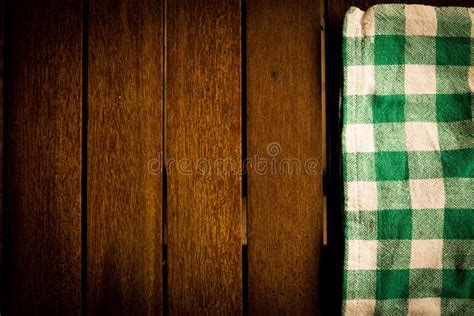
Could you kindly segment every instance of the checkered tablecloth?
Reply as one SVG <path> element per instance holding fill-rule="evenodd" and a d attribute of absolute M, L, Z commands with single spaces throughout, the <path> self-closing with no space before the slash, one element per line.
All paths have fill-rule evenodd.
<path fill-rule="evenodd" d="M 352 6 L 345 18 L 343 44 L 344 84 L 342 104 L 343 122 L 343 156 L 345 255 L 343 312 L 347 315 L 474 315 L 474 129 L 472 113 L 474 101 L 474 9 L 470 8 L 392 4 L 374 6 L 364 12 Z"/>

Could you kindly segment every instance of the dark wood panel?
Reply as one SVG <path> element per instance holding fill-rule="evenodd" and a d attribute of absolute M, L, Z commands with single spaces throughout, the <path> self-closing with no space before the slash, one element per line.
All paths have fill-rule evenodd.
<path fill-rule="evenodd" d="M 88 230 L 87 242 L 88 310 L 90 314 L 160 314 L 162 309 L 162 176 L 160 167 L 162 146 L 163 80 L 163 5 L 161 1 L 147 0 L 91 0 L 89 10 L 88 118 L 87 220 Z"/>
<path fill-rule="evenodd" d="M 241 159 L 241 17 L 240 1 L 178 0 L 168 2 L 167 17 L 166 148 L 168 171 L 168 193 L 167 228 L 169 311 L 171 315 L 185 313 L 240 314 L 242 310 L 241 223 L 241 176 L 230 169 L 240 169 Z M 219 159 L 228 159 L 231 163 L 229 168 L 216 171 L 213 167 L 218 165 Z M 211 166 L 207 172 L 205 165 Z"/>
<path fill-rule="evenodd" d="M 248 194 L 249 233 L 248 238 L 249 260 L 249 304 L 250 314 L 316 314 L 319 310 L 319 271 L 322 242 L 322 188 L 321 135 L 320 10 L 318 1 L 281 1 L 260 0 L 248 2 L 247 19 L 247 102 L 248 157 L 255 160 L 249 165 Z M 262 167 L 265 163 L 258 165 L 257 157 L 267 159 L 267 170 Z"/>
<path fill-rule="evenodd" d="M 80 314 L 81 292 L 81 123 L 82 41 L 82 1 L 64 0 L 16 0 L 8 2 L 8 46 L 6 52 L 7 80 L 5 120 L 7 132 L 5 136 L 6 223 L 8 244 L 7 251 L 8 301 L 10 313 L 14 315 L 33 314 Z"/>

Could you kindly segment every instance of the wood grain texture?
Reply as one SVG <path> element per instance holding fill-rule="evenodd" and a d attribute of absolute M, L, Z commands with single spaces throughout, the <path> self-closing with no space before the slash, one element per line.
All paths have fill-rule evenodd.
<path fill-rule="evenodd" d="M 319 2 L 310 0 L 292 1 L 257 0 L 248 2 L 247 17 L 247 102 L 248 155 L 254 161 L 249 166 L 248 198 L 249 233 L 248 238 L 249 260 L 249 314 L 261 315 L 272 314 L 316 314 L 319 310 L 319 272 L 322 237 L 321 113 L 320 76 L 320 23 Z M 267 159 L 267 170 L 255 163 L 257 157 Z M 288 161 L 295 161 L 297 167 L 288 167 Z M 307 161 L 313 162 L 307 164 L 306 171 L 303 164 Z"/>
<path fill-rule="evenodd" d="M 6 52 L 8 80 L 5 121 L 9 130 L 5 136 L 6 190 L 5 194 L 7 238 L 9 244 L 7 250 L 8 302 L 10 314 L 76 315 L 80 313 L 81 289 L 81 138 L 82 6 L 81 1 L 65 0 L 17 0 L 9 2 L 8 20 L 9 40 Z"/>
<path fill-rule="evenodd" d="M 407 1 L 393 0 L 327 0 L 326 38 L 327 98 L 327 116 L 328 174 L 328 211 L 327 215 L 328 225 L 328 247 L 326 251 L 327 255 L 324 262 L 322 286 L 325 290 L 322 295 L 324 314 L 339 314 L 341 309 L 342 297 L 343 244 L 342 187 L 342 178 L 340 157 L 341 143 L 341 125 L 339 111 L 339 102 L 342 74 L 342 28 L 344 16 L 350 6 L 357 6 L 364 11 L 373 5 L 387 3 L 423 4 L 437 6 L 474 6 L 474 0 L 463 0 L 454 2 L 449 0 L 411 0 Z"/>
<path fill-rule="evenodd" d="M 88 114 L 89 118 L 87 154 L 88 158 L 87 183 L 87 210 L 88 308 L 89 314 L 159 314 L 162 310 L 162 180 L 161 168 L 163 93 L 163 5 L 161 1 L 147 0 L 91 0 L 89 10 L 89 47 Z"/>
<path fill-rule="evenodd" d="M 167 212 L 168 284 L 169 311 L 171 315 L 184 313 L 241 314 L 242 305 L 241 188 L 241 176 L 232 171 L 241 167 L 241 16 L 240 1 L 178 0 L 168 2 L 167 15 L 166 151 L 168 170 L 168 208 Z M 213 171 L 220 158 L 231 160 L 231 166 L 220 171 Z M 206 171 L 206 164 L 212 167 Z M 198 161 L 208 161 L 201 165 Z"/>

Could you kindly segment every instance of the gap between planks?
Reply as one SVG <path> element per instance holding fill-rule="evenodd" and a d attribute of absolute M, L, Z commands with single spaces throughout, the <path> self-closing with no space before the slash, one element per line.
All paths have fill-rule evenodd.
<path fill-rule="evenodd" d="M 326 36 L 325 31 L 326 25 L 325 21 L 326 17 L 326 11 L 325 0 L 320 0 L 321 26 L 321 37 L 320 35 L 321 43 L 321 111 L 321 120 L 322 132 L 321 137 L 322 149 L 323 173 L 324 177 L 327 173 L 327 136 L 326 131 L 327 127 L 326 122 Z M 323 246 L 327 246 L 328 237 L 327 230 L 328 223 L 327 222 L 327 197 L 324 193 L 322 203 L 323 229 Z M 323 192 L 326 193 L 329 188 L 323 188 Z M 323 181 L 323 186 L 326 185 L 327 181 Z"/>

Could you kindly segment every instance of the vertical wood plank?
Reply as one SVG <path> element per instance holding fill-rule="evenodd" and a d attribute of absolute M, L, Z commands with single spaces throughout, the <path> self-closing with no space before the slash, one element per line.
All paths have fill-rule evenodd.
<path fill-rule="evenodd" d="M 81 149 L 82 21 L 82 1 L 64 0 L 16 0 L 9 2 L 8 20 L 9 38 L 7 50 L 8 86 L 5 119 L 7 130 L 5 137 L 6 188 L 5 205 L 8 247 L 7 252 L 8 264 L 6 274 L 9 279 L 7 284 L 9 313 L 13 315 L 34 314 L 79 314 L 81 297 Z"/>
<path fill-rule="evenodd" d="M 253 159 L 249 166 L 248 192 L 249 210 L 249 234 L 248 238 L 249 260 L 249 314 L 316 314 L 319 310 L 319 271 L 322 242 L 321 108 L 320 83 L 320 4 L 311 0 L 289 1 L 256 0 L 248 2 L 247 17 L 247 92 L 248 151 L 249 159 Z"/>
<path fill-rule="evenodd" d="M 171 315 L 185 313 L 240 314 L 242 310 L 241 176 L 235 172 L 241 167 L 241 14 L 239 0 L 224 1 L 200 0 L 178 0 L 167 2 L 167 18 L 166 149 L 168 172 L 168 198 L 167 225 L 169 311 Z M 232 166 L 221 171 L 213 170 L 219 159 L 227 159 Z"/>
<path fill-rule="evenodd" d="M 88 125 L 87 215 L 88 237 L 87 253 L 88 265 L 88 310 L 90 314 L 159 314 L 162 310 L 162 178 L 160 166 L 162 146 L 163 66 L 163 5 L 161 1 L 147 0 L 90 0 L 89 8 Z"/>

